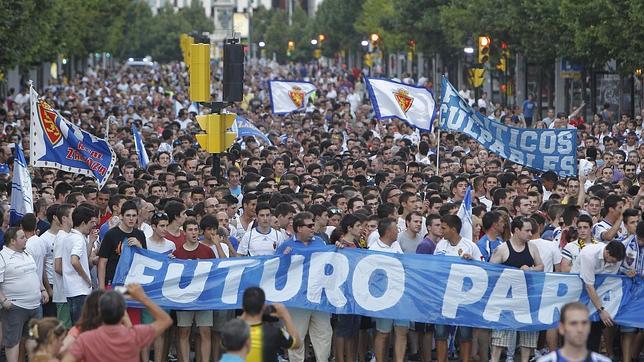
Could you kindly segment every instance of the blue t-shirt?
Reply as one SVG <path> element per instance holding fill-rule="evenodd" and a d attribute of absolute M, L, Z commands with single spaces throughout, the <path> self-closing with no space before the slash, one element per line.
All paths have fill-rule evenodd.
<path fill-rule="evenodd" d="M 523 103 L 523 113 L 525 117 L 532 118 L 534 113 L 534 108 L 535 110 L 536 105 L 534 101 L 526 100 Z"/>
<path fill-rule="evenodd" d="M 497 247 L 503 243 L 502 239 L 497 237 L 496 240 L 490 240 L 488 236 L 485 235 L 476 243 L 485 261 L 488 262 L 492 256 L 493 252 Z"/>
<path fill-rule="evenodd" d="M 275 253 L 276 255 L 280 255 L 284 254 L 284 250 L 288 247 L 292 248 L 291 253 L 296 253 L 300 251 L 325 250 L 328 249 L 328 245 L 320 238 L 316 236 L 312 238 L 308 245 L 307 245 L 300 241 L 295 239 L 295 237 L 293 236 L 279 245 Z"/>
<path fill-rule="evenodd" d="M 10 173 L 10 169 L 9 165 L 5 163 L 1 163 L 0 166 L 0 174 L 8 174 Z"/>
<path fill-rule="evenodd" d="M 434 243 L 431 239 L 427 238 L 424 239 L 424 240 L 419 243 L 416 250 L 416 254 L 434 254 L 435 249 L 436 247 L 436 243 Z"/>

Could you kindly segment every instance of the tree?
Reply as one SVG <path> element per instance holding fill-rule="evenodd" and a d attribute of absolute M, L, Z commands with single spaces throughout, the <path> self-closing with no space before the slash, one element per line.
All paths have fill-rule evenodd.
<path fill-rule="evenodd" d="M 354 25 L 362 10 L 362 6 L 363 0 L 325 0 L 320 4 L 316 14 L 314 29 L 317 33 L 321 33 L 327 36 L 325 43 L 324 55 L 331 56 L 342 50 L 349 50 L 357 48 L 363 36 L 356 31 Z"/>
<path fill-rule="evenodd" d="M 365 0 L 362 6 L 362 10 L 355 24 L 355 29 L 358 33 L 363 34 L 364 39 L 367 39 L 367 34 L 376 33 L 380 36 L 383 50 L 390 51 L 396 51 L 404 49 L 406 42 L 405 36 L 393 29 L 393 24 L 391 20 L 395 17 L 397 12 L 394 10 L 394 6 L 391 0 Z"/>

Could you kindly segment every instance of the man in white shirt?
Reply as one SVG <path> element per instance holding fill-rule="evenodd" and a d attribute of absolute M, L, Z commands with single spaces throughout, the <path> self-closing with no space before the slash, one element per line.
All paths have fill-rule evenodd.
<path fill-rule="evenodd" d="M 434 255 L 455 256 L 468 260 L 482 260 L 482 256 L 478 246 L 471 241 L 460 237 L 460 231 L 462 227 L 462 222 L 458 216 L 454 215 L 445 215 L 441 218 L 443 235 L 444 239 L 437 244 Z M 450 326 L 436 324 L 434 337 L 436 341 L 437 357 L 437 361 L 447 361 L 448 344 L 447 342 Z M 460 335 L 461 348 L 460 349 L 460 360 L 468 361 L 470 360 L 472 345 L 472 327 L 459 326 L 457 330 Z"/>
<path fill-rule="evenodd" d="M 623 225 L 623 213 L 624 201 L 622 197 L 617 195 L 608 195 L 604 201 L 604 205 L 603 207 L 606 216 L 598 223 L 593 226 L 592 231 L 593 237 L 598 241 L 606 243 L 613 240 L 618 240 L 625 235 L 625 229 Z"/>
<path fill-rule="evenodd" d="M 251 228 L 244 234 L 239 243 L 237 251 L 239 255 L 257 256 L 266 255 L 273 255 L 278 246 L 284 241 L 280 232 L 271 227 L 272 215 L 270 204 L 263 202 L 256 205 L 256 226 Z"/>
<path fill-rule="evenodd" d="M 25 251 L 27 240 L 23 231 L 15 227 L 11 227 L 4 233 L 4 247 L 0 252 L 0 304 L 2 308 L 1 318 L 3 339 L 2 343 L 5 348 L 6 357 L 8 362 L 17 362 L 19 357 L 19 347 L 22 338 L 27 336 L 28 322 L 33 318 L 39 320 L 42 316 L 40 305 L 47 302 L 48 296 L 40 281 L 34 259 Z"/>
<path fill-rule="evenodd" d="M 69 304 L 70 316 L 72 324 L 76 323 L 80 317 L 83 305 L 86 298 L 92 291 L 92 284 L 90 276 L 89 259 L 91 252 L 91 246 L 95 240 L 88 240 L 88 236 L 92 230 L 96 228 L 98 214 L 96 209 L 88 205 L 81 205 L 72 211 L 72 219 L 74 227 L 64 241 L 62 260 L 63 278 L 64 294 Z"/>
<path fill-rule="evenodd" d="M 403 320 L 398 320 L 375 318 L 376 324 L 376 335 L 374 339 L 374 344 L 376 359 L 378 361 L 384 361 L 389 359 L 384 357 L 387 355 L 387 340 L 393 328 L 395 333 L 394 352 L 394 362 L 400 362 L 404 361 L 407 342 L 407 334 L 410 322 Z M 384 218 L 379 221 L 378 230 L 380 236 L 378 240 L 369 246 L 369 250 L 391 253 L 404 253 L 397 241 L 398 235 L 398 228 L 395 221 L 389 218 Z"/>
<path fill-rule="evenodd" d="M 23 217 L 20 223 L 23 231 L 27 238 L 26 249 L 27 253 L 33 257 L 35 262 L 40 283 L 42 284 L 44 289 L 44 274 L 45 258 L 47 254 L 47 246 L 44 241 L 36 234 L 36 229 L 37 219 L 34 213 L 26 213 Z"/>
<path fill-rule="evenodd" d="M 577 240 L 568 242 L 561 251 L 562 256 L 561 267 L 561 272 L 571 272 L 574 264 L 579 262 L 577 260 L 580 252 L 585 246 L 598 243 L 592 238 L 591 229 L 593 221 L 591 216 L 587 215 L 580 215 L 577 220 L 577 228 L 578 238 Z"/>
<path fill-rule="evenodd" d="M 588 342 L 588 348 L 599 353 L 600 341 L 604 325 L 610 327 L 614 325 L 612 317 L 602 304 L 602 301 L 595 288 L 595 276 L 598 274 L 617 274 L 625 254 L 625 247 L 620 241 L 612 241 L 607 244 L 601 243 L 588 245 L 582 249 L 578 258 L 580 262 L 573 265 L 572 273 L 579 273 L 583 281 L 590 300 L 593 305 L 599 313 L 600 321 L 591 323 L 591 333 Z M 574 267 L 578 265 L 578 269 Z"/>
<path fill-rule="evenodd" d="M 50 300 L 49 303 L 43 305 L 43 316 L 47 317 L 51 316 L 56 317 L 57 315 L 55 302 L 53 296 L 54 281 L 55 277 L 54 264 L 54 248 L 56 236 L 60 229 L 60 224 L 55 216 L 59 204 L 55 204 L 48 207 L 46 213 L 46 218 L 50 225 L 50 228 L 41 234 L 40 237 L 45 245 L 46 245 L 47 251 L 45 258 L 44 286 L 47 291 Z"/>
<path fill-rule="evenodd" d="M 54 275 L 53 298 L 57 311 L 57 318 L 62 321 L 63 325 L 67 328 L 71 328 L 72 325 L 71 320 L 69 306 L 64 292 L 63 269 L 63 262 L 62 262 L 65 246 L 65 241 L 73 226 L 72 217 L 74 206 L 70 204 L 62 204 L 57 207 L 55 220 L 60 225 L 60 229 L 57 234 L 54 243 Z"/>

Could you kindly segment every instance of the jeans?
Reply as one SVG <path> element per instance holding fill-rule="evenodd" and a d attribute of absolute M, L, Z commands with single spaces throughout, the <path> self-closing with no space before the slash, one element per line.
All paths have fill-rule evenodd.
<path fill-rule="evenodd" d="M 80 296 L 68 297 L 67 302 L 69 306 L 70 313 L 70 317 L 72 325 L 75 325 L 80 318 L 85 300 L 87 297 L 87 295 L 78 295 Z"/>

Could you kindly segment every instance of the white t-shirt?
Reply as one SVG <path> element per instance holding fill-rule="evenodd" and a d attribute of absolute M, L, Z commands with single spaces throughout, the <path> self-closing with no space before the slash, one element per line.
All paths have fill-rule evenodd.
<path fill-rule="evenodd" d="M 64 287 L 63 276 L 59 274 L 54 271 L 53 286 L 53 303 L 66 303 L 67 301 L 64 292 Z M 64 243 L 68 233 L 63 230 L 60 230 L 57 235 L 55 239 L 54 246 L 54 259 L 60 258 L 61 259 L 63 258 L 64 248 Z"/>
<path fill-rule="evenodd" d="M 391 253 L 397 253 L 402 254 L 403 252 L 401 248 L 399 242 L 395 241 L 390 245 L 388 245 L 384 243 L 378 238 L 373 244 L 369 245 L 368 249 L 373 251 L 377 251 Z"/>
<path fill-rule="evenodd" d="M 459 242 L 455 246 L 445 239 L 440 240 L 435 249 L 434 255 L 461 256 L 464 254 L 470 254 L 473 260 L 481 261 L 483 259 L 482 255 L 478 246 L 471 241 L 462 237 Z"/>
<path fill-rule="evenodd" d="M 49 284 L 53 285 L 54 277 L 54 270 L 53 266 L 54 256 L 54 243 L 57 236 L 48 230 L 39 236 L 43 241 L 47 248 L 47 253 L 45 257 L 45 271 Z"/>
<path fill-rule="evenodd" d="M 539 239 L 531 240 L 531 244 L 532 243 L 537 246 L 538 251 L 542 261 L 544 265 L 544 272 L 554 272 L 554 265 L 560 263 L 562 258 L 562 254 L 558 247 L 558 243 L 540 238 Z"/>
<path fill-rule="evenodd" d="M 602 239 L 601 235 L 605 232 L 612 228 L 612 224 L 605 220 L 601 220 L 601 221 L 595 224 L 591 229 L 592 237 L 598 241 L 607 243 L 613 240 L 622 240 L 627 234 L 623 223 L 622 221 L 620 228 L 617 233 L 614 239 L 610 240 L 606 240 Z"/>
<path fill-rule="evenodd" d="M 5 296 L 16 306 L 22 308 L 32 310 L 39 307 L 41 299 L 41 283 L 37 275 L 37 271 L 36 264 L 32 256 L 25 252 L 17 252 L 6 247 L 0 250 L 0 289 Z"/>
<path fill-rule="evenodd" d="M 267 234 L 263 234 L 256 228 L 252 228 L 244 234 L 239 243 L 237 253 L 243 255 L 255 256 L 268 255 L 273 255 L 278 245 L 280 245 L 283 241 L 281 233 L 275 229 L 271 228 Z"/>
<path fill-rule="evenodd" d="M 62 259 L 63 275 L 64 295 L 68 298 L 83 295 L 89 295 L 92 290 L 91 284 L 87 283 L 74 268 L 71 262 L 72 255 L 77 256 L 83 269 L 89 278 L 90 272 L 88 258 L 87 241 L 85 236 L 77 230 L 73 228 L 64 241 Z"/>
<path fill-rule="evenodd" d="M 399 233 L 401 233 L 407 230 L 406 222 L 404 218 L 400 217 L 399 216 L 397 224 Z M 419 234 L 423 236 L 427 234 L 426 221 L 426 219 L 423 215 L 422 220 L 421 229 L 419 233 Z"/>
<path fill-rule="evenodd" d="M 223 243 L 220 243 L 220 247 L 221 247 L 225 255 L 225 257 L 229 257 L 230 255 L 230 251 L 227 244 Z M 208 245 L 204 244 L 212 249 L 214 253 L 217 258 L 220 258 L 217 249 L 215 245 Z"/>
<path fill-rule="evenodd" d="M 562 258 L 570 261 L 571 265 L 571 269 L 575 268 L 575 264 L 581 249 L 578 239 L 565 245 L 563 249 L 561 250 Z M 594 244 L 595 239 L 591 239 L 594 243 L 584 243 L 584 247 L 588 245 Z M 578 265 L 576 268 L 578 269 Z"/>
<path fill-rule="evenodd" d="M 169 240 L 164 238 L 162 242 L 153 241 L 149 236 L 146 240 L 146 245 L 147 249 L 154 252 L 161 253 L 173 252 L 177 249 L 175 243 Z"/>
<path fill-rule="evenodd" d="M 604 260 L 603 254 L 607 244 L 602 243 L 586 245 L 581 251 L 577 260 L 578 262 L 574 264 L 571 273 L 579 273 L 582 280 L 588 284 L 594 284 L 596 274 L 617 274 L 622 263 L 606 263 Z"/>
<path fill-rule="evenodd" d="M 42 279 L 44 268 L 45 258 L 47 254 L 48 250 L 47 246 L 45 241 L 37 235 L 33 235 L 27 240 L 26 245 L 26 249 L 27 253 L 31 255 L 36 263 L 36 267 L 40 283 L 42 284 Z"/>
<path fill-rule="evenodd" d="M 153 233 L 153 231 L 152 227 L 148 224 L 144 222 L 143 222 L 140 227 L 140 230 L 143 231 L 144 235 L 145 235 L 146 239 L 151 237 Z"/>

